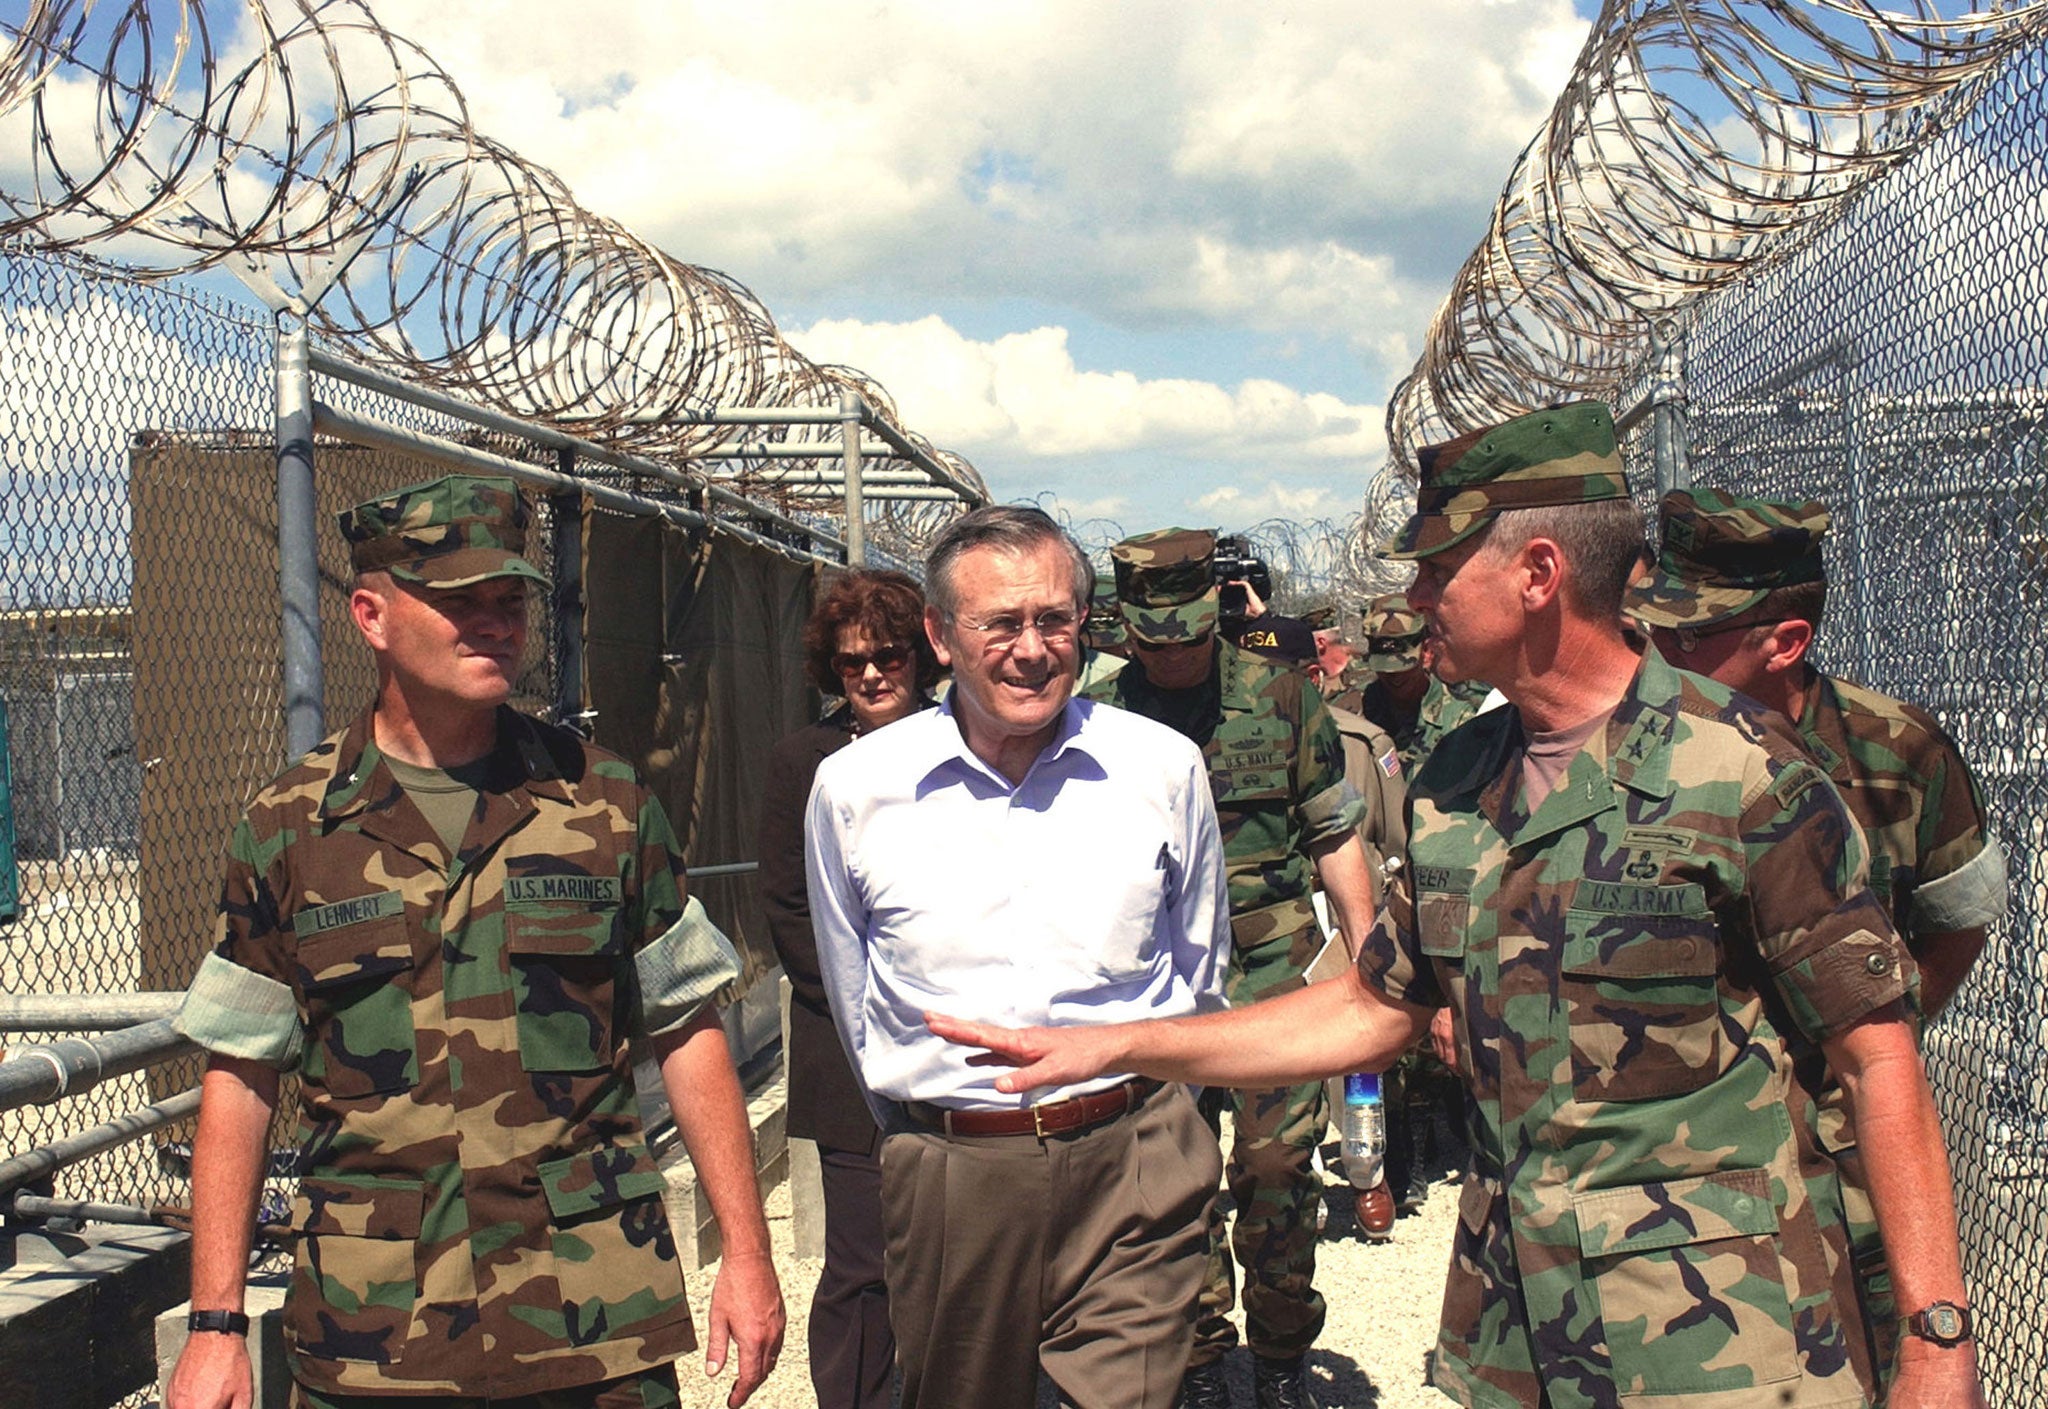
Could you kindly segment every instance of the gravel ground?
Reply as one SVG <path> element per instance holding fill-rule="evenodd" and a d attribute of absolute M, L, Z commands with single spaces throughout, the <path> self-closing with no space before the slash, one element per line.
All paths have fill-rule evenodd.
<path fill-rule="evenodd" d="M 1330 1304 L 1327 1326 L 1309 1361 L 1319 1402 L 1327 1409 L 1440 1409 L 1450 1401 L 1423 1383 L 1424 1356 L 1435 1341 L 1457 1197 L 1455 1184 L 1438 1183 L 1421 1213 L 1398 1220 L 1392 1243 L 1369 1244 L 1358 1234 L 1349 1186 L 1330 1176 L 1327 1186 L 1328 1221 L 1318 1253 L 1317 1283 Z M 777 1369 L 749 1403 L 762 1409 L 804 1409 L 815 1404 L 809 1381 L 804 1328 L 820 1262 L 794 1257 L 789 1191 L 785 1183 L 773 1192 L 766 1206 L 791 1327 Z M 701 1377 L 701 1357 L 681 1365 L 685 1406 L 723 1405 L 731 1371 L 713 1389 Z M 1252 1403 L 1250 1355 L 1240 1348 L 1226 1361 L 1237 1403 L 1248 1408 Z M 694 1316 L 702 1328 L 716 1264 L 688 1278 Z M 1046 1407 L 1055 1403 L 1042 1383 L 1040 1401 Z"/>

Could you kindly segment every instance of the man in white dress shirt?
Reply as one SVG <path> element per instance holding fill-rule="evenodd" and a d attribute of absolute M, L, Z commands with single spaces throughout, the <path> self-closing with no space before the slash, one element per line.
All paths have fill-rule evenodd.
<path fill-rule="evenodd" d="M 1229 936 L 1221 851 L 1208 777 L 1198 749 L 1178 734 L 1139 716 L 1071 698 L 1093 573 L 1078 546 L 1038 509 L 1009 506 L 975 511 L 947 530 L 928 561 L 926 631 L 955 678 L 947 703 L 859 740 L 819 765 L 807 820 L 807 866 L 821 971 L 835 1020 L 881 1126 L 885 1260 L 906 1408 L 1031 1409 L 1039 1367 L 1081 1409 L 1170 1409 L 1188 1357 L 1204 1260 L 1206 1210 L 1220 1179 L 1220 1152 L 1184 1087 L 1113 1075 L 1082 1084 L 1010 1094 L 996 1090 L 996 1069 L 926 1031 L 922 1011 L 941 1004 L 1020 1024 L 1077 1025 L 1220 1009 Z"/>

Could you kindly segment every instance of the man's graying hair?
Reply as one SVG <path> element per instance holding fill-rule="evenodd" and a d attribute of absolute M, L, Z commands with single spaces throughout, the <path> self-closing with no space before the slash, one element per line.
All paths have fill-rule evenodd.
<path fill-rule="evenodd" d="M 1642 517 L 1632 501 L 1625 498 L 1578 504 L 1508 509 L 1496 515 L 1488 531 L 1486 549 L 1501 558 L 1511 555 L 1538 536 L 1556 542 L 1570 567 L 1565 589 L 1575 608 L 1592 618 L 1618 621 L 1629 582 L 1645 546 Z"/>
<path fill-rule="evenodd" d="M 1094 586 L 1094 571 L 1082 549 L 1055 521 L 1038 508 L 1026 505 L 995 505 L 975 510 L 954 521 L 942 534 L 927 558 L 925 588 L 929 603 L 949 622 L 955 617 L 957 598 L 951 576 L 955 563 L 964 553 L 977 548 L 991 548 L 1013 555 L 1032 553 L 1048 543 L 1058 544 L 1071 560 L 1075 610 L 1085 612 Z"/>

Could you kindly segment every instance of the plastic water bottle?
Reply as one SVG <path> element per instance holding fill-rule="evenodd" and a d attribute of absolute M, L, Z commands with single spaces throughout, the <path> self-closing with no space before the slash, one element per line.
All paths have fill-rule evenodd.
<path fill-rule="evenodd" d="M 1386 1128 L 1379 1073 L 1352 1073 L 1345 1078 L 1341 1131 L 1344 1171 L 1348 1182 L 1358 1191 L 1368 1190 L 1380 1182 L 1386 1142 Z"/>

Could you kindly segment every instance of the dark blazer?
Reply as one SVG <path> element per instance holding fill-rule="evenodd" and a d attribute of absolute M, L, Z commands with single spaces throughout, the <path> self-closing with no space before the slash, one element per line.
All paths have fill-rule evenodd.
<path fill-rule="evenodd" d="M 809 792 L 818 763 L 851 741 L 851 710 L 842 703 L 832 714 L 781 739 L 770 754 L 761 800 L 757 855 L 760 895 L 772 942 L 793 988 L 789 1022 L 787 1133 L 838 1149 L 873 1154 L 879 1136 L 839 1039 L 825 997 L 811 924 L 804 858 L 804 822 Z"/>

